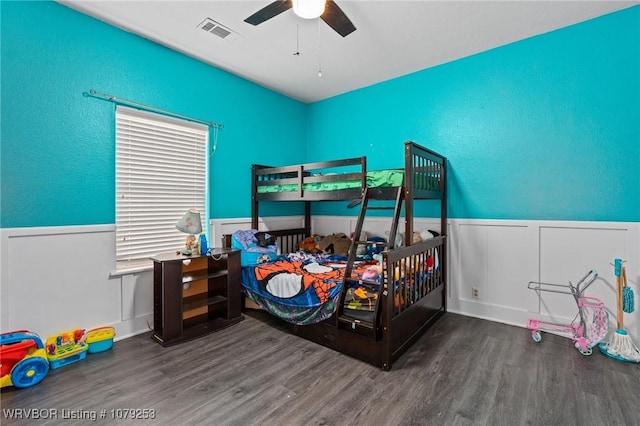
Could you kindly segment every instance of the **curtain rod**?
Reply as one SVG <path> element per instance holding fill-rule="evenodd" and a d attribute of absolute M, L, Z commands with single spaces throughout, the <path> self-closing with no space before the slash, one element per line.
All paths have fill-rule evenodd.
<path fill-rule="evenodd" d="M 208 121 L 188 116 L 170 111 L 147 105 L 133 101 L 115 97 L 115 96 L 99 92 L 91 88 L 88 92 L 84 92 L 84 96 L 87 96 L 109 101 L 118 104 L 132 107 L 177 118 L 179 118 L 198 123 L 207 125 L 219 129 L 223 129 L 223 125 L 212 121 Z"/>

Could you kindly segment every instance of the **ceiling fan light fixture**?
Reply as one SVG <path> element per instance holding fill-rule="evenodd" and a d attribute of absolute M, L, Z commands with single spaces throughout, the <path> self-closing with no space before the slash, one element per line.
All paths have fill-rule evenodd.
<path fill-rule="evenodd" d="M 319 17 L 324 13 L 326 0 L 292 0 L 294 13 L 298 16 L 305 19 L 314 19 Z"/>

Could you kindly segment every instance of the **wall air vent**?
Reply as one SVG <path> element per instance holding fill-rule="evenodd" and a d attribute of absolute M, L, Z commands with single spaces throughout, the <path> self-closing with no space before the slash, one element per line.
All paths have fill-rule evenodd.
<path fill-rule="evenodd" d="M 234 41 L 238 38 L 239 34 L 210 18 L 205 18 L 197 27 L 227 41 Z"/>

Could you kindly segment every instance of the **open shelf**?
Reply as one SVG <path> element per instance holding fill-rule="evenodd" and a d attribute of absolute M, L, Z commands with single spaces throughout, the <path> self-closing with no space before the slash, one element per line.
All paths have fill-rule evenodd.
<path fill-rule="evenodd" d="M 218 304 L 222 304 L 226 303 L 227 299 L 226 297 L 219 295 L 215 295 L 208 297 L 202 297 L 200 294 L 195 296 L 188 297 L 183 300 L 183 312 L 202 307 L 207 306 L 212 306 Z"/>
<path fill-rule="evenodd" d="M 183 274 L 182 283 L 188 283 L 201 280 L 219 277 L 225 276 L 229 273 L 226 269 L 209 271 L 209 269 L 202 269 L 204 270 L 199 270 L 186 273 Z"/>
<path fill-rule="evenodd" d="M 171 253 L 165 253 L 152 257 L 154 264 L 154 330 L 152 338 L 164 346 L 169 346 L 210 333 L 237 323 L 243 319 L 241 311 L 240 270 L 240 251 L 228 249 L 215 249 L 211 256 L 187 256 Z"/>

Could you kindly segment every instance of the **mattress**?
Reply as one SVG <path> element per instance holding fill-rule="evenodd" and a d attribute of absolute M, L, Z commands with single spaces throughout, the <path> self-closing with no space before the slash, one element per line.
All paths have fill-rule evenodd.
<path fill-rule="evenodd" d="M 404 170 L 392 169 L 394 170 L 387 170 L 369 171 L 366 175 L 367 187 L 391 187 L 402 186 L 404 182 Z M 361 184 L 361 180 L 348 180 L 344 181 L 335 181 L 307 183 L 303 184 L 303 191 L 332 191 L 356 188 L 360 188 Z M 258 186 L 258 193 L 266 193 L 289 192 L 298 191 L 298 185 L 294 183 L 290 184 L 274 185 L 262 185 Z"/>

